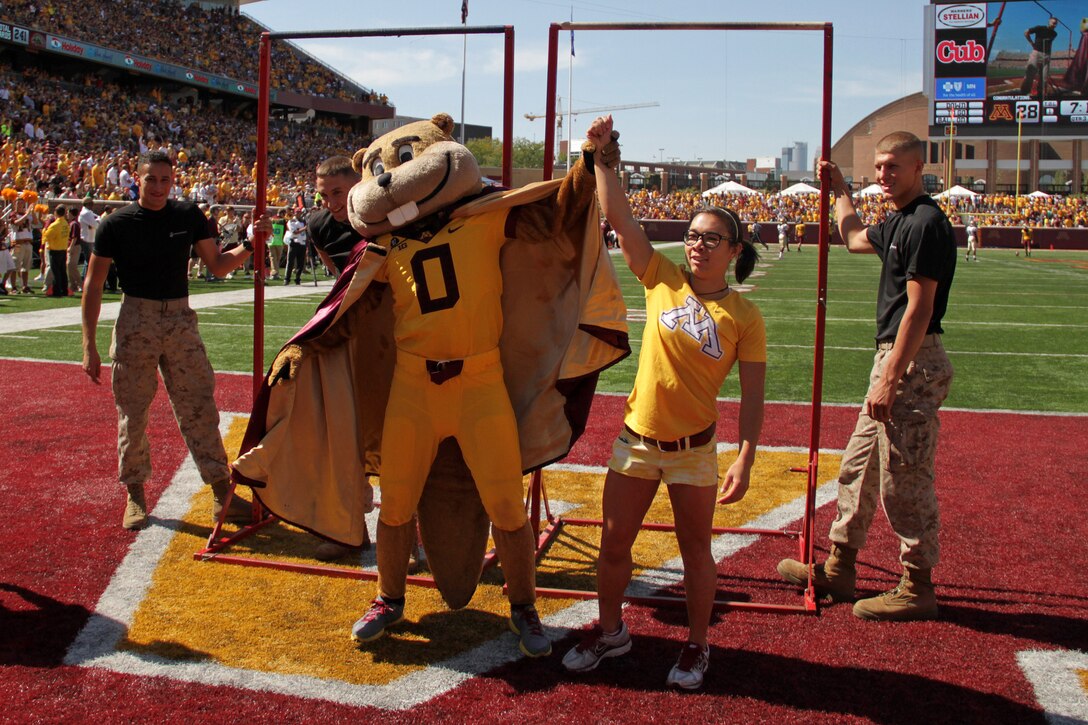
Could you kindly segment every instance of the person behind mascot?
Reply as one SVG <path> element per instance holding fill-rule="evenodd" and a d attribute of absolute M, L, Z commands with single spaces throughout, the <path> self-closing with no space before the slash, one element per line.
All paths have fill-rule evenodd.
<path fill-rule="evenodd" d="M 477 163 L 467 148 L 452 140 L 453 118 L 443 114 L 390 131 L 353 157 L 362 180 L 348 194 L 349 221 L 364 236 L 314 320 L 281 351 L 270 371 L 265 396 L 259 395 L 235 470 L 235 480 L 255 487 L 261 501 L 280 517 L 334 540 L 353 544 L 360 526 L 340 520 L 357 510 L 358 486 L 344 485 L 362 475 L 380 475 L 381 505 L 377 531 L 378 595 L 351 630 L 355 642 L 372 642 L 404 618 L 407 569 L 416 538 L 412 517 L 418 506 L 420 535 L 436 584 L 451 607 L 465 606 L 478 581 L 488 522 L 507 585 L 511 614 L 508 624 L 526 655 L 544 656 L 552 650 L 535 609 L 535 535 L 525 513 L 522 473 L 563 457 L 583 429 L 598 372 L 629 354 L 622 294 L 599 236 L 594 177 L 580 161 L 565 179 L 498 193 L 483 186 Z M 358 460 L 302 453 L 292 425 L 306 437 L 323 425 L 327 436 L 360 446 Z M 299 458 L 318 469 L 289 470 Z M 295 472 L 311 480 L 304 488 Z"/>

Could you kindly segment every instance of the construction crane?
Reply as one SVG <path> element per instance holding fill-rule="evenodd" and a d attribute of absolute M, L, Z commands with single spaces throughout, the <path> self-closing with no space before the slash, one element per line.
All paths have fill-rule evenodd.
<path fill-rule="evenodd" d="M 561 98 L 557 98 L 557 106 L 556 115 L 558 128 L 562 128 L 564 115 L 576 116 L 581 114 L 596 113 L 652 107 L 657 107 L 661 104 L 657 102 L 650 102 L 600 107 L 581 109 L 564 112 L 561 107 Z M 546 118 L 546 114 L 531 114 L 527 113 L 523 116 L 530 121 L 542 118 Z"/>

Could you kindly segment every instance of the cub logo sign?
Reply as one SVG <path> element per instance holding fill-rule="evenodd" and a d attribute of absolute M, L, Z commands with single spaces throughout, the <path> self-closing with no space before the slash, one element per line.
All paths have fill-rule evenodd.
<path fill-rule="evenodd" d="M 980 63 L 985 61 L 986 51 L 985 47 L 973 40 L 969 40 L 964 44 L 959 44 L 952 40 L 945 40 L 937 43 L 936 52 L 937 60 L 943 64 L 956 63 Z"/>

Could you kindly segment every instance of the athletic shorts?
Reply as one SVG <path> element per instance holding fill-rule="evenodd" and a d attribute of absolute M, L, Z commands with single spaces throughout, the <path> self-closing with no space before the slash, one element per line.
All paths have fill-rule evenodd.
<path fill-rule="evenodd" d="M 612 456 L 607 467 L 618 473 L 637 478 L 659 481 L 667 485 L 676 484 L 699 486 L 717 486 L 719 482 L 716 439 L 704 445 L 676 452 L 666 452 L 644 442 L 624 430 L 614 442 Z"/>

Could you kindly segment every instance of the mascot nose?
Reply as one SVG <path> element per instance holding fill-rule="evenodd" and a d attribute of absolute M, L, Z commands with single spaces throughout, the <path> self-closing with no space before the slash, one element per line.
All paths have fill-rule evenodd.
<path fill-rule="evenodd" d="M 391 182 L 392 176 L 390 172 L 386 172 L 381 174 L 377 177 L 376 182 L 380 188 L 385 188 Z"/>

